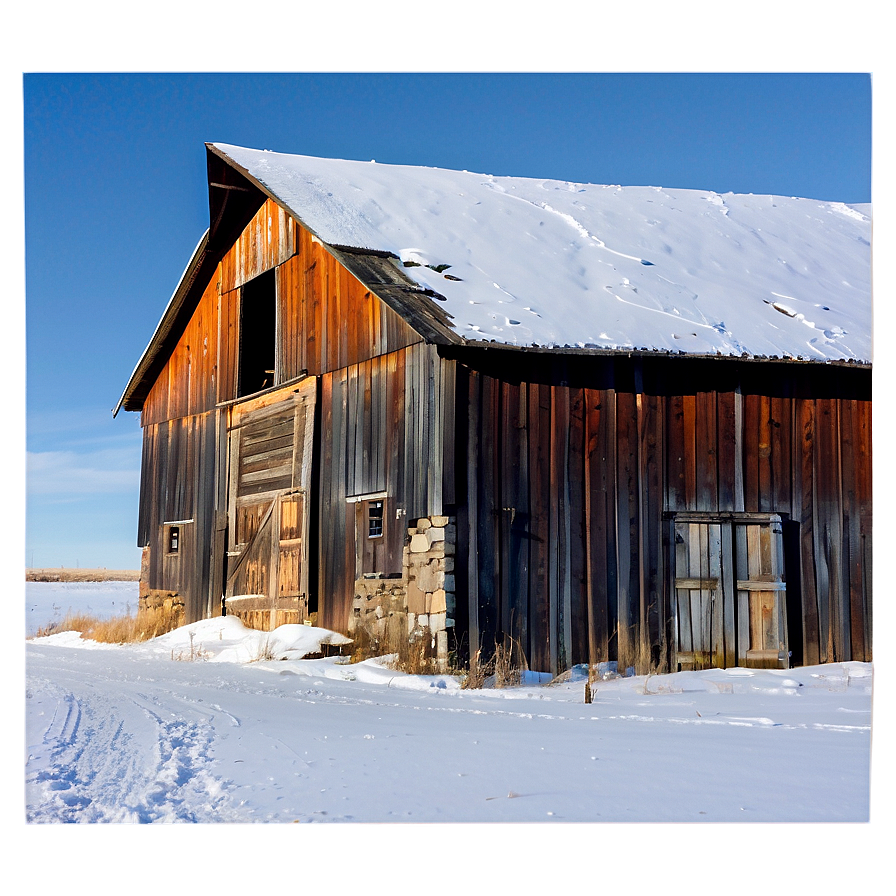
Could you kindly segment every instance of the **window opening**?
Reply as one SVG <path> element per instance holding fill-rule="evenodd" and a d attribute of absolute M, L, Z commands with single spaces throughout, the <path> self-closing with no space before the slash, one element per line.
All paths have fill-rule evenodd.
<path fill-rule="evenodd" d="M 238 396 L 243 397 L 275 385 L 276 367 L 276 270 L 271 270 L 246 283 L 241 290 L 239 377 Z"/>
<path fill-rule="evenodd" d="M 179 550 L 179 526 L 170 526 L 168 532 L 168 553 L 177 554 Z"/>
<path fill-rule="evenodd" d="M 372 501 L 368 503 L 368 538 L 377 538 L 383 535 L 383 501 Z"/>

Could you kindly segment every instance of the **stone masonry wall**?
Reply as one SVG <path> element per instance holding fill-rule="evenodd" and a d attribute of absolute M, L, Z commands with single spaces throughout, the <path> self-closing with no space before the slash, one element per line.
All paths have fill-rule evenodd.
<path fill-rule="evenodd" d="M 149 568 L 150 546 L 145 546 L 142 553 L 140 577 L 138 588 L 138 613 L 153 610 L 163 609 L 167 611 L 175 610 L 182 613 L 184 608 L 183 598 L 178 592 L 166 590 L 149 589 Z"/>
<path fill-rule="evenodd" d="M 438 660 L 438 665 L 447 671 L 448 651 L 448 630 L 454 626 L 455 600 L 455 578 L 454 574 L 456 527 L 454 519 L 445 515 L 418 519 L 416 525 L 408 529 L 406 543 L 403 551 L 402 574 L 400 578 L 364 578 L 356 581 L 352 616 L 349 624 L 350 634 L 364 627 L 377 638 L 386 638 L 389 631 L 397 628 L 413 641 L 428 639 L 427 654 Z"/>

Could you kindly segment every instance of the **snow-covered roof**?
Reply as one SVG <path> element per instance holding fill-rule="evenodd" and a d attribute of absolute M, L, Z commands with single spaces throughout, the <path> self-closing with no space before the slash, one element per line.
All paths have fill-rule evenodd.
<path fill-rule="evenodd" d="M 442 296 L 458 338 L 512 345 L 800 358 L 819 361 L 871 361 L 871 206 L 779 196 L 727 194 L 682 189 L 596 185 L 367 162 L 324 159 L 214 144 L 215 151 L 234 162 L 325 243 L 391 252 L 400 258 L 410 279 Z"/>

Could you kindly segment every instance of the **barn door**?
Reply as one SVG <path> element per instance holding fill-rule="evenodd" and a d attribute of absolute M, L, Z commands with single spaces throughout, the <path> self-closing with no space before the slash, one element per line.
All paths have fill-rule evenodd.
<path fill-rule="evenodd" d="M 682 670 L 744 666 L 787 668 L 788 662 L 781 520 L 776 514 L 734 514 L 714 518 L 707 514 L 678 514 L 674 520 L 673 601 L 676 664 Z"/>
<path fill-rule="evenodd" d="M 227 614 L 239 616 L 249 627 L 268 630 L 282 624 L 303 622 L 308 614 L 308 507 L 316 382 L 310 377 L 296 386 L 233 407 L 230 432 L 230 482 L 228 508 L 228 557 L 225 602 Z"/>
<path fill-rule="evenodd" d="M 677 661 L 680 669 L 701 669 L 725 665 L 725 587 L 728 570 L 723 563 L 722 551 L 723 529 L 728 530 L 722 522 L 697 522 L 675 521 L 675 600 L 674 605 Z"/>
<path fill-rule="evenodd" d="M 737 603 L 738 665 L 768 668 L 787 668 L 789 664 L 788 640 L 786 622 L 786 586 L 784 580 L 782 525 L 779 517 L 772 516 L 766 520 L 759 520 L 735 524 L 737 575 Z"/>

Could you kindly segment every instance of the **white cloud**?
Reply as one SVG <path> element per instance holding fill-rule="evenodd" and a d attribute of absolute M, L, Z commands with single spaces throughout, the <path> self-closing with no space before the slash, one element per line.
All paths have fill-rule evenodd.
<path fill-rule="evenodd" d="M 132 491 L 139 486 L 140 456 L 131 449 L 106 449 L 93 452 L 79 453 L 68 451 L 27 452 L 27 491 L 33 495 L 55 495 L 61 498 L 74 495 L 119 493 Z"/>

